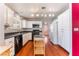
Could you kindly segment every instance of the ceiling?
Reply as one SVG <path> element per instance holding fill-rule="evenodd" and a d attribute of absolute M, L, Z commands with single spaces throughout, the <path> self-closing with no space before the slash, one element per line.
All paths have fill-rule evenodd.
<path fill-rule="evenodd" d="M 14 11 L 17 12 L 19 15 L 23 16 L 24 18 L 45 18 L 44 15 L 47 15 L 47 18 L 54 18 L 54 17 L 57 17 L 59 14 L 63 13 L 65 11 L 69 8 L 69 4 L 68 3 L 7 3 L 6 5 L 13 9 Z M 49 17 L 49 14 L 53 15 L 53 16 Z M 39 14 L 37 15 L 37 14 Z M 36 15 L 37 15 L 37 16 Z M 39 15 L 39 16 L 38 16 Z"/>

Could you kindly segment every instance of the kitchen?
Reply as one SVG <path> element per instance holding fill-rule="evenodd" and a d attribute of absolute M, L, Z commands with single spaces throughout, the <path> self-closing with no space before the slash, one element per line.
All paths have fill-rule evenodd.
<path fill-rule="evenodd" d="M 72 40 L 71 42 L 72 37 L 71 32 L 72 29 L 71 24 L 72 26 L 71 21 L 71 16 L 70 11 L 71 9 L 70 4 L 64 3 L 52 3 L 48 4 L 50 3 L 45 4 L 39 3 L 35 4 L 29 3 L 30 4 L 26 3 L 7 3 L 3 4 L 0 4 L 0 9 L 1 7 L 0 14 L 1 12 L 0 17 L 0 37 L 1 35 L 0 39 L 0 43 L 1 47 L 0 51 L 0 55 L 17 56 L 22 56 L 18 54 L 22 53 L 24 47 L 27 46 L 25 50 L 26 50 L 25 52 L 24 50 L 25 54 L 29 46 L 26 45 L 28 45 L 31 40 L 32 43 L 33 55 L 29 55 L 30 56 L 36 56 L 36 53 L 37 53 L 39 57 L 40 56 L 39 54 L 43 54 L 41 55 L 48 56 L 59 56 L 63 55 L 66 56 L 71 55 L 72 51 L 71 53 L 72 48 L 71 45 Z M 60 50 L 58 52 L 54 52 L 54 51 L 52 53 L 47 50 L 48 48 L 46 47 L 49 41 L 53 42 L 50 44 L 58 45 L 57 47 L 55 46 L 54 48 L 59 48 L 56 50 Z M 40 53 L 42 52 L 36 52 L 35 48 L 36 50 L 36 45 L 38 45 L 38 48 L 42 45 L 43 46 L 42 51 L 43 49 L 42 53 Z M 27 55 L 25 55 L 23 56 L 28 56 L 28 55 L 31 52 L 28 52 Z M 37 41 L 38 43 L 36 44 L 35 42 Z M 44 43 L 39 43 L 39 42 L 43 42 Z M 52 46 L 49 48 L 50 50 Z M 51 54 L 54 53 L 56 54 Z M 61 49 L 60 47 L 61 45 Z M 52 9 L 54 10 L 51 10 Z M 52 49 L 54 50 L 53 48 Z M 38 49 L 40 51 L 41 49 L 40 50 Z M 47 52 L 47 55 L 46 54 Z"/>

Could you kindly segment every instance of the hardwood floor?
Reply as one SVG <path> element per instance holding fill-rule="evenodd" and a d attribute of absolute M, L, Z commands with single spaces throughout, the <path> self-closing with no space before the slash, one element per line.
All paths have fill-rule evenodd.
<path fill-rule="evenodd" d="M 48 56 L 68 56 L 69 54 L 63 49 L 59 46 L 57 45 L 51 44 L 53 43 L 48 42 L 46 45 L 45 51 L 45 55 Z"/>
<path fill-rule="evenodd" d="M 68 56 L 68 53 L 63 49 L 57 45 L 54 45 L 50 42 L 48 42 L 45 47 L 45 56 Z M 34 56 L 33 51 L 33 43 L 34 42 L 30 41 L 15 55 L 18 56 Z"/>

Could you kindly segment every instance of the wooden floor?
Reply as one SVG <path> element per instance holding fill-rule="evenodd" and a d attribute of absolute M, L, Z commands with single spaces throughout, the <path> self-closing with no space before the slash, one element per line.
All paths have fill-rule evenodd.
<path fill-rule="evenodd" d="M 68 54 L 65 50 L 60 47 L 56 45 L 54 45 L 50 42 L 48 42 L 45 47 L 45 56 L 68 56 Z M 34 42 L 30 41 L 15 55 L 18 56 L 34 56 L 33 51 L 33 43 Z"/>

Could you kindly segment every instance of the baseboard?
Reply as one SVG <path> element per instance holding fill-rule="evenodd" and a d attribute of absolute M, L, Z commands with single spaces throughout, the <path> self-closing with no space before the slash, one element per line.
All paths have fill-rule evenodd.
<path fill-rule="evenodd" d="M 63 49 L 63 50 L 67 52 L 68 56 L 69 54 L 69 52 L 58 44 L 57 46 L 58 46 Z"/>
<path fill-rule="evenodd" d="M 52 44 L 53 45 L 60 47 L 62 50 L 66 51 L 66 52 L 68 55 L 69 57 L 69 52 L 61 46 L 59 44 L 55 44 L 50 41 Z"/>

